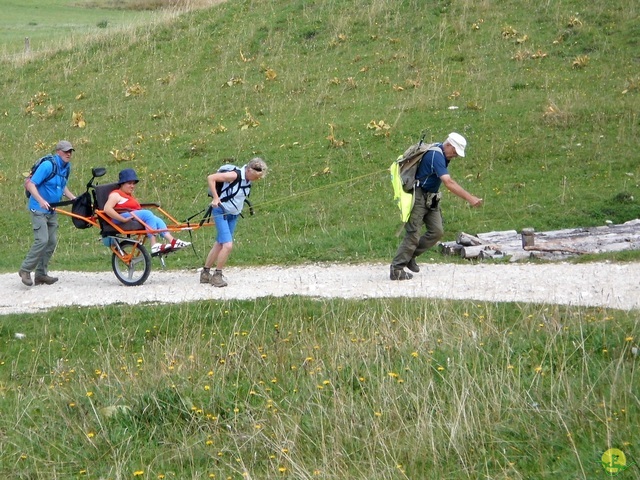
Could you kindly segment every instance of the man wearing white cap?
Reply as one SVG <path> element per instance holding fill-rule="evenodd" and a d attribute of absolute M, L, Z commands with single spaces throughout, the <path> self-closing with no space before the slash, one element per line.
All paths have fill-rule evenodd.
<path fill-rule="evenodd" d="M 482 199 L 470 194 L 455 181 L 450 175 L 447 168 L 449 163 L 454 157 L 465 157 L 466 139 L 461 135 L 452 131 L 445 141 L 440 144 L 435 143 L 436 148 L 430 149 L 423 155 L 416 173 L 416 178 L 418 185 L 415 190 L 415 200 L 409 219 L 405 225 L 405 236 L 398 249 L 390 267 L 390 280 L 407 280 L 413 278 L 412 274 L 404 270 L 405 267 L 416 274 L 420 270 L 415 258 L 435 245 L 442 237 L 444 233 L 441 213 L 439 205 L 440 197 L 439 188 L 442 183 L 452 193 L 465 200 L 473 207 L 479 207 L 482 203 Z M 423 223 L 427 231 L 421 235 L 420 231 Z"/>
<path fill-rule="evenodd" d="M 40 163 L 33 175 L 26 181 L 25 186 L 30 196 L 28 206 L 31 214 L 34 237 L 34 242 L 22 264 L 19 273 L 22 283 L 28 286 L 37 285 L 51 285 L 59 279 L 48 275 L 48 265 L 57 244 L 57 238 L 58 222 L 57 215 L 50 205 L 60 201 L 63 195 L 70 200 L 76 199 L 67 186 L 70 170 L 70 162 L 74 149 L 71 143 L 65 140 L 60 140 L 56 146 L 56 153 Z M 31 271 L 35 271 L 35 278 L 31 278 Z"/>

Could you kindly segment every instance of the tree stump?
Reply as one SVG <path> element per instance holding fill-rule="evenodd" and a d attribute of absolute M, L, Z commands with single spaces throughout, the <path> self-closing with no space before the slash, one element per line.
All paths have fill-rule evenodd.
<path fill-rule="evenodd" d="M 529 248 L 534 246 L 535 242 L 534 233 L 534 229 L 532 228 L 524 228 L 521 233 L 522 237 L 522 245 L 523 249 Z"/>

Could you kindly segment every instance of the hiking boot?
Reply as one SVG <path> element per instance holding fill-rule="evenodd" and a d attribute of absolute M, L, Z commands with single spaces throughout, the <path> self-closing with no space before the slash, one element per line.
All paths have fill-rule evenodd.
<path fill-rule="evenodd" d="M 19 274 L 23 284 L 27 286 L 32 286 L 33 282 L 31 278 L 31 273 L 20 269 Z"/>
<path fill-rule="evenodd" d="M 209 270 L 205 270 L 203 269 L 200 274 L 200 283 L 203 284 L 207 284 L 211 283 L 211 279 L 212 275 L 211 275 Z"/>
<path fill-rule="evenodd" d="M 408 263 L 406 267 L 411 271 L 415 273 L 418 273 L 420 270 L 420 268 L 417 263 L 415 257 L 413 257 Z"/>
<path fill-rule="evenodd" d="M 395 268 L 392 264 L 390 270 L 390 279 L 393 280 L 408 280 L 412 278 L 414 276 L 410 273 L 406 272 L 402 269 Z"/>
<path fill-rule="evenodd" d="M 218 287 L 224 287 L 228 285 L 223 276 L 221 271 L 220 270 L 216 270 L 210 278 L 210 282 L 213 286 Z"/>
<path fill-rule="evenodd" d="M 48 275 L 44 274 L 46 275 L 35 275 L 34 282 L 36 286 L 45 284 L 47 285 L 51 285 L 58 281 L 58 277 L 52 277 Z"/>

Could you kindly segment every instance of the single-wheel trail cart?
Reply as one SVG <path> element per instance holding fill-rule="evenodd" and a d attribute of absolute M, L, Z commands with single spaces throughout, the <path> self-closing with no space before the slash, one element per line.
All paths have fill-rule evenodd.
<path fill-rule="evenodd" d="M 107 215 L 103 209 L 110 193 L 119 187 L 118 183 L 100 184 L 95 183 L 96 178 L 106 175 L 106 168 L 92 168 L 92 179 L 87 183 L 85 192 L 72 201 L 65 201 L 52 204 L 52 210 L 71 217 L 76 228 L 98 227 L 104 244 L 112 253 L 111 260 L 113 272 L 118 280 L 126 286 L 136 286 L 144 284 L 151 272 L 151 257 L 158 257 L 164 267 L 165 257 L 175 251 L 170 248 L 151 253 L 147 245 L 148 235 L 159 235 L 165 232 L 179 232 L 196 230 L 202 227 L 214 225 L 211 216 L 211 207 L 208 206 L 185 221 L 180 222 L 162 208 L 159 203 L 142 203 L 142 208 L 155 210 L 165 221 L 167 228 L 162 230 L 155 230 L 138 219 L 120 224 Z M 64 209 L 65 206 L 71 206 L 70 210 Z M 197 217 L 201 217 L 196 221 L 192 220 Z"/>

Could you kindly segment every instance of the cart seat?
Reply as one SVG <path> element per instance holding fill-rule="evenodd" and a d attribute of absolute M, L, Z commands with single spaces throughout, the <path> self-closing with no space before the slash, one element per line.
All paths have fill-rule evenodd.
<path fill-rule="evenodd" d="M 112 183 L 108 184 L 100 185 L 95 186 L 96 200 L 96 209 L 102 212 L 106 203 L 110 193 L 119 187 L 119 183 Z M 102 237 L 117 235 L 121 233 L 98 215 L 98 220 L 100 225 Z M 139 221 L 134 220 L 118 225 L 121 229 L 126 231 L 145 230 L 145 227 Z"/>

